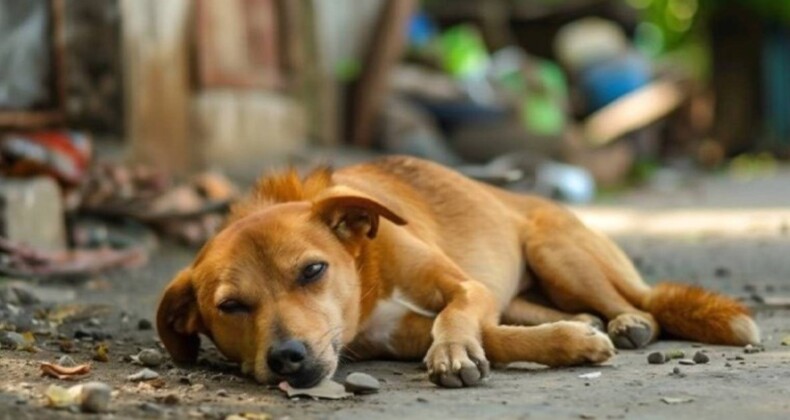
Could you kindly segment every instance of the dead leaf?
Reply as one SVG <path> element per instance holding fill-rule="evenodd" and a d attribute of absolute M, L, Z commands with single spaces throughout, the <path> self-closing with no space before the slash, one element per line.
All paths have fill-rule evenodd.
<path fill-rule="evenodd" d="M 100 317 L 107 314 L 111 311 L 111 307 L 107 305 L 85 304 L 69 304 L 57 306 L 48 312 L 47 319 L 57 324 L 61 324 L 67 321 L 77 321 L 86 320 L 93 317 Z"/>
<path fill-rule="evenodd" d="M 344 386 L 330 379 L 325 379 L 313 388 L 293 388 L 286 382 L 282 382 L 279 384 L 279 388 L 286 393 L 289 398 L 300 396 L 309 396 L 318 399 L 318 398 L 329 399 L 344 399 L 353 396 L 353 394 L 345 391 Z"/>
<path fill-rule="evenodd" d="M 106 343 L 99 343 L 94 349 L 93 361 L 94 360 L 101 362 L 109 362 L 109 349 Z"/>
<path fill-rule="evenodd" d="M 40 367 L 42 375 L 64 380 L 74 380 L 91 372 L 91 364 L 83 364 L 72 367 L 66 367 L 47 362 L 41 362 Z"/>

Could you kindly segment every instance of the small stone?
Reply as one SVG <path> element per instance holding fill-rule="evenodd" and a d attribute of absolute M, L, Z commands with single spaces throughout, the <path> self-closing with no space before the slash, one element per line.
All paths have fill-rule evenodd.
<path fill-rule="evenodd" d="M 90 318 L 87 323 L 90 326 L 97 327 L 101 325 L 101 321 L 97 318 L 93 317 L 94 318 Z"/>
<path fill-rule="evenodd" d="M 65 355 L 63 355 L 57 360 L 57 364 L 63 367 L 72 367 L 77 366 L 77 364 L 74 360 L 74 359 L 69 356 Z"/>
<path fill-rule="evenodd" d="M 694 355 L 693 357 L 693 361 L 698 364 L 705 364 L 709 362 L 710 360 L 709 356 L 701 351 L 697 351 Z"/>
<path fill-rule="evenodd" d="M 162 400 L 163 403 L 167 405 L 176 405 L 180 403 L 180 398 L 175 394 L 167 394 Z"/>
<path fill-rule="evenodd" d="M 687 374 L 683 373 L 679 367 L 674 367 L 671 375 L 681 378 L 685 377 L 686 375 Z"/>
<path fill-rule="evenodd" d="M 159 378 L 160 375 L 156 372 L 147 368 L 141 370 L 136 373 L 127 376 L 127 380 L 135 382 L 152 380 Z"/>
<path fill-rule="evenodd" d="M 147 319 L 140 319 L 138 322 L 138 329 L 141 330 L 151 330 L 153 327 L 151 321 Z"/>
<path fill-rule="evenodd" d="M 729 368 L 733 366 L 728 362 L 726 362 L 724 366 Z"/>
<path fill-rule="evenodd" d="M 27 342 L 24 337 L 20 334 L 15 332 L 2 332 L 0 335 L 0 347 L 14 349 L 21 348 L 25 346 Z"/>
<path fill-rule="evenodd" d="M 227 390 L 223 389 L 221 389 L 216 392 L 216 394 L 217 396 L 222 397 L 226 397 L 229 395 Z"/>
<path fill-rule="evenodd" d="M 374 393 L 379 391 L 380 387 L 380 382 L 372 376 L 361 372 L 353 372 L 347 376 L 344 382 L 345 390 L 349 392 L 365 394 L 366 393 Z"/>
<path fill-rule="evenodd" d="M 662 364 L 666 363 L 667 359 L 664 354 L 665 353 L 659 352 L 653 352 L 648 355 L 647 360 L 649 364 Z"/>
<path fill-rule="evenodd" d="M 785 336 L 782 341 L 781 344 L 783 346 L 790 346 L 790 336 Z"/>
<path fill-rule="evenodd" d="M 101 382 L 89 382 L 82 385 L 80 400 L 80 408 L 83 412 L 92 413 L 103 413 L 108 411 L 112 394 L 112 390 L 110 386 Z"/>
<path fill-rule="evenodd" d="M 677 361 L 679 362 L 678 363 L 682 365 L 695 365 L 696 363 L 691 359 L 681 359 Z"/>
<path fill-rule="evenodd" d="M 744 353 L 748 354 L 752 354 L 760 352 L 763 350 L 760 346 L 754 346 L 750 344 L 749 344 L 744 347 Z"/>
<path fill-rule="evenodd" d="M 428 403 L 429 401 L 428 399 L 421 397 L 417 397 L 416 400 L 417 402 L 424 403 Z"/>
<path fill-rule="evenodd" d="M 144 366 L 149 367 L 157 367 L 163 363 L 164 359 L 162 353 L 157 350 L 153 349 L 144 349 L 136 356 L 138 361 Z"/>
<path fill-rule="evenodd" d="M 137 406 L 143 411 L 152 414 L 160 415 L 164 413 L 164 408 L 157 404 L 149 402 L 145 402 Z"/>
<path fill-rule="evenodd" d="M 729 277 L 730 275 L 730 271 L 728 268 L 724 267 L 717 267 L 714 272 L 715 276 L 720 278 Z"/>
<path fill-rule="evenodd" d="M 740 355 L 736 355 L 734 358 L 734 360 L 738 361 L 742 361 L 746 359 L 744 357 Z"/>

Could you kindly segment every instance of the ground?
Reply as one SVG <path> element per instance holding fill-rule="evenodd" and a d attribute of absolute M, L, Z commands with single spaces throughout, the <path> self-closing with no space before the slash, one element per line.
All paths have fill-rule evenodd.
<path fill-rule="evenodd" d="M 790 333 L 790 305 L 780 300 L 790 296 L 790 190 L 790 171 L 780 171 L 765 178 L 746 182 L 721 174 L 670 189 L 642 189 L 594 206 L 576 209 L 585 220 L 611 234 L 625 248 L 650 283 L 665 278 L 681 279 L 742 298 L 755 307 L 755 315 L 763 333 L 765 351 L 747 355 L 742 348 L 712 346 L 666 340 L 639 351 L 622 351 L 602 366 L 556 369 L 521 363 L 495 372 L 483 387 L 448 391 L 434 387 L 416 363 L 369 362 L 342 367 L 338 379 L 350 371 L 366 372 L 382 380 L 382 392 L 343 401 L 288 400 L 279 390 L 262 387 L 240 376 L 211 349 L 204 351 L 203 362 L 195 368 L 177 369 L 166 364 L 156 369 L 162 376 L 161 389 L 129 382 L 125 377 L 141 369 L 127 360 L 141 348 L 157 347 L 155 331 L 138 329 L 139 319 L 152 320 L 159 293 L 175 272 L 189 262 L 195 251 L 162 243 L 147 267 L 133 271 L 114 273 L 82 285 L 40 285 L 43 294 L 75 303 L 110 305 L 107 309 L 60 328 L 70 338 L 75 327 L 109 334 L 109 362 L 92 362 L 93 370 L 88 378 L 109 383 L 115 390 L 111 407 L 114 418 L 156 417 L 160 416 L 222 418 L 232 413 L 266 413 L 275 418 L 621 418 L 739 418 L 787 418 L 790 414 L 790 348 L 780 344 Z M 0 350 L 0 366 L 5 380 L 0 385 L 0 418 L 56 418 L 82 415 L 45 408 L 42 396 L 49 384 L 67 385 L 71 383 L 39 377 L 39 361 L 52 361 L 61 356 L 56 338 L 38 337 L 39 352 Z M 703 350 L 710 358 L 710 363 L 685 367 L 674 360 L 662 365 L 648 365 L 646 358 L 651 351 L 682 349 L 689 356 Z M 91 360 L 94 342 L 78 342 L 73 358 L 79 362 Z M 600 372 L 598 377 L 584 379 L 579 375 Z M 77 290 L 72 300 L 68 290 Z"/>

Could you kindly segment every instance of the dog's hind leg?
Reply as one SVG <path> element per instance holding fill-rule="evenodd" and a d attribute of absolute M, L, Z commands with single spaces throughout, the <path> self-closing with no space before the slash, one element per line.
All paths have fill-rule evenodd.
<path fill-rule="evenodd" d="M 513 325 L 532 326 L 561 321 L 579 321 L 584 322 L 600 330 L 604 330 L 605 326 L 600 318 L 589 314 L 574 314 L 564 312 L 535 303 L 521 297 L 515 297 L 509 304 L 502 315 L 501 324 Z"/>
<path fill-rule="evenodd" d="M 607 331 L 616 345 L 621 348 L 641 348 L 655 340 L 659 333 L 659 326 L 653 316 L 639 308 L 645 296 L 649 294 L 650 288 L 644 284 L 633 266 L 616 246 L 606 238 L 589 230 L 572 215 L 559 208 L 547 208 L 533 211 L 527 219 L 524 245 L 527 262 L 539 278 L 543 289 L 551 301 L 561 310 L 573 312 L 592 311 L 605 317 L 608 321 Z"/>
<path fill-rule="evenodd" d="M 513 362 L 525 361 L 538 363 L 550 366 L 568 366 L 592 363 L 600 363 L 607 360 L 615 354 L 613 344 L 606 335 L 589 325 L 580 322 L 568 321 L 561 321 L 532 327 L 499 325 L 484 327 L 482 333 L 485 352 L 491 362 L 498 364 L 505 364 Z"/>

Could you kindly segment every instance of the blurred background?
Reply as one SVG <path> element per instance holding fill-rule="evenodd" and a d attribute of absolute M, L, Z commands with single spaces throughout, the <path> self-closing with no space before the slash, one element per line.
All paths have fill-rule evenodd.
<path fill-rule="evenodd" d="M 10 241 L 47 249 L 73 248 L 109 238 L 90 229 L 81 233 L 77 220 L 133 221 L 187 244 L 200 245 L 217 227 L 230 202 L 265 170 L 291 164 L 303 168 L 323 162 L 340 166 L 394 153 L 418 156 L 451 166 L 470 176 L 506 188 L 543 195 L 573 204 L 603 203 L 647 190 L 632 206 L 661 194 L 696 186 L 704 179 L 744 180 L 776 177 L 790 153 L 790 1 L 778 0 L 210 0 L 0 0 L 0 170 L 2 174 L 0 235 Z M 731 198 L 740 204 L 757 202 L 748 186 Z M 782 192 L 779 181 L 762 188 L 769 202 Z M 723 197 L 733 191 L 727 180 L 718 187 Z"/>

